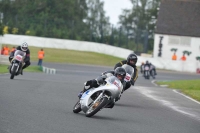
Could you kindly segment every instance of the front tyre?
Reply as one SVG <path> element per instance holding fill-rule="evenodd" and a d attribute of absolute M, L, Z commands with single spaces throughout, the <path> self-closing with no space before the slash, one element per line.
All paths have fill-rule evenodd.
<path fill-rule="evenodd" d="M 78 101 L 73 108 L 73 112 L 75 113 L 79 113 L 82 109 L 81 108 L 80 100 L 78 100 Z"/>
<path fill-rule="evenodd" d="M 90 117 L 94 115 L 108 103 L 108 98 L 106 97 L 104 97 L 100 99 L 95 103 L 93 103 L 87 111 L 86 113 L 86 117 Z"/>
<path fill-rule="evenodd" d="M 14 66 L 13 71 L 12 69 L 10 79 L 14 79 L 14 77 L 16 73 L 17 67 L 19 66 Z"/>

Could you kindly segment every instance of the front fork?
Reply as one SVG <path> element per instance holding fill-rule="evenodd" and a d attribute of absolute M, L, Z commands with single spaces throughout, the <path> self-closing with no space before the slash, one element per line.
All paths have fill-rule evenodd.
<path fill-rule="evenodd" d="M 95 103 L 103 96 L 104 92 L 105 91 L 101 92 L 101 94 L 95 99 L 96 100 L 92 102 Z"/>
<path fill-rule="evenodd" d="M 104 92 L 106 91 L 102 91 L 100 95 L 99 93 L 99 96 L 94 100 L 90 106 L 91 107 L 92 106 L 103 97 L 105 97 L 109 99 L 110 99 L 110 97 L 106 95 L 104 95 Z"/>
<path fill-rule="evenodd" d="M 13 63 L 11 69 L 10 67 L 10 72 L 12 72 L 15 65 L 16 66 L 17 66 L 16 72 L 18 72 L 18 70 L 20 66 L 21 65 L 17 63 Z"/>

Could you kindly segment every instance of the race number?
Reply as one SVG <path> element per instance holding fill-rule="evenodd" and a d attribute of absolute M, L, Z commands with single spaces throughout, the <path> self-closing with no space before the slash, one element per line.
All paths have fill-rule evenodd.
<path fill-rule="evenodd" d="M 120 90 L 119 82 L 116 80 L 112 83 L 116 86 L 118 86 L 116 87 Z"/>
<path fill-rule="evenodd" d="M 15 60 L 22 61 L 22 56 L 21 55 L 17 55 L 15 58 L 17 59 Z"/>
<path fill-rule="evenodd" d="M 127 73 L 126 74 L 125 79 L 123 80 L 128 81 L 132 80 L 131 79 L 131 75 Z"/>

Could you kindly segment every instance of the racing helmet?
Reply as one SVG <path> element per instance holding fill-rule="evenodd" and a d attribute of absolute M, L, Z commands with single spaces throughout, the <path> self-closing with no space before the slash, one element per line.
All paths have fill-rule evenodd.
<path fill-rule="evenodd" d="M 114 71 L 114 76 L 115 76 L 121 81 L 123 81 L 126 75 L 126 73 L 125 69 L 121 67 L 117 67 Z"/>
<path fill-rule="evenodd" d="M 136 65 L 137 61 L 138 60 L 137 55 L 132 53 L 133 54 L 130 54 L 127 58 L 127 64 L 130 65 Z M 130 60 L 134 61 L 134 64 L 129 62 L 132 61 Z"/>
<path fill-rule="evenodd" d="M 28 49 L 28 44 L 25 42 L 24 41 L 21 45 L 21 50 L 23 51 L 27 51 Z"/>

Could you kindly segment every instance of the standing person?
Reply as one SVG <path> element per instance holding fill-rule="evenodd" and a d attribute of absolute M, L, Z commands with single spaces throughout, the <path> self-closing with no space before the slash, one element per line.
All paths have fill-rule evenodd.
<path fill-rule="evenodd" d="M 45 53 L 43 49 L 42 48 L 39 52 L 38 50 L 38 66 L 42 66 L 42 63 Z"/>
<path fill-rule="evenodd" d="M 9 55 L 10 49 L 7 45 L 5 47 L 4 45 L 3 51 L 3 55 Z"/>
<path fill-rule="evenodd" d="M 16 49 L 14 45 L 13 48 L 12 47 L 11 52 L 16 51 L 14 50 Z"/>
<path fill-rule="evenodd" d="M 30 62 L 30 51 L 28 47 L 28 44 L 25 42 L 23 42 L 20 47 L 19 45 L 13 52 L 12 51 L 9 57 L 9 59 L 10 63 L 12 59 L 13 59 L 15 51 L 18 50 L 22 51 L 26 53 L 26 57 L 24 59 L 24 63 L 25 63 L 22 68 L 21 73 L 22 76 L 23 74 L 23 69 L 27 68 L 31 63 Z"/>
<path fill-rule="evenodd" d="M 124 91 L 128 89 L 128 87 L 129 89 L 131 85 L 134 85 L 136 80 L 137 80 L 138 76 L 138 70 L 136 64 L 138 59 L 136 54 L 130 54 L 127 58 L 127 60 L 123 60 L 115 65 L 114 69 L 118 68 L 116 67 L 121 67 L 122 65 L 127 64 L 133 67 L 134 69 L 134 73 L 133 77 L 132 77 L 130 82 L 127 82 L 125 87 L 124 90 Z"/>

